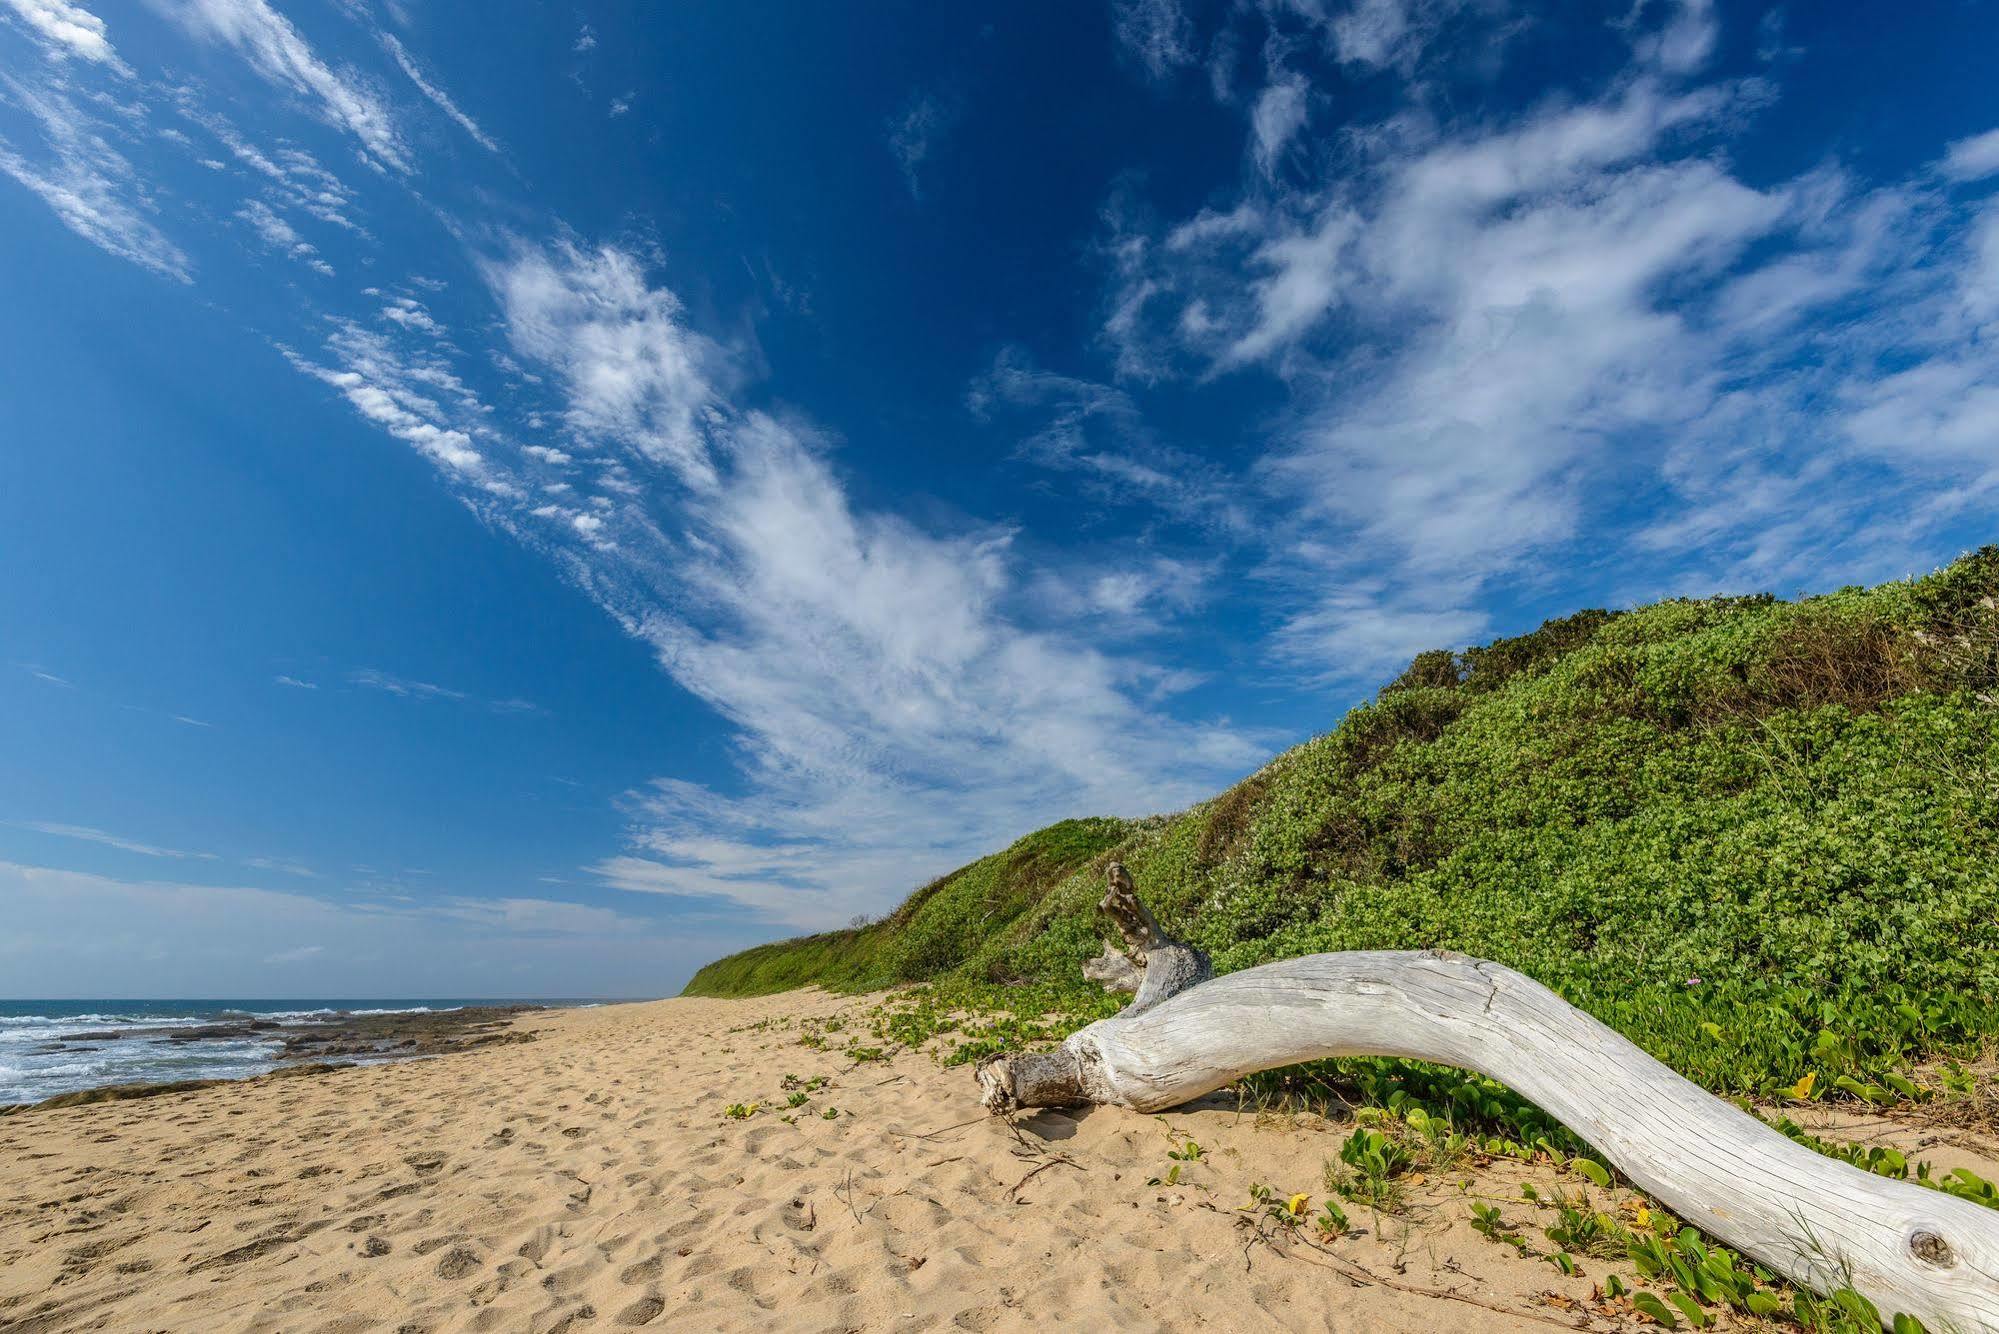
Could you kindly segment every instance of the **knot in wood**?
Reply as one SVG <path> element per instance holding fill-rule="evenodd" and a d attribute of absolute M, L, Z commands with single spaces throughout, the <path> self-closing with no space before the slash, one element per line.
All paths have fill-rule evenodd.
<path fill-rule="evenodd" d="M 1955 1254 L 1948 1242 L 1938 1234 L 1927 1230 L 1916 1230 L 1909 1239 L 1909 1249 L 1914 1256 L 1925 1263 L 1939 1267 L 1950 1267 L 1956 1263 Z"/>

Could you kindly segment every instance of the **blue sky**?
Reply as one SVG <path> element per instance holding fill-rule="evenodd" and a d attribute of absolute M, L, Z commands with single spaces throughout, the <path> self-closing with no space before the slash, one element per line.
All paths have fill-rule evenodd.
<path fill-rule="evenodd" d="M 18 995 L 661 995 L 725 949 L 882 910 L 925 879 L 1058 817 L 1178 809 L 1334 722 L 1417 651 L 1518 632 L 1572 608 L 1722 591 L 1806 592 L 1926 570 L 1992 537 L 1999 478 L 1999 15 L 1974 3 L 1905 12 L 1651 0 L 1626 10 L 1474 0 L 1141 0 L 1003 6 L 507 6 L 380 0 L 0 0 L 0 952 L 0 991 Z"/>

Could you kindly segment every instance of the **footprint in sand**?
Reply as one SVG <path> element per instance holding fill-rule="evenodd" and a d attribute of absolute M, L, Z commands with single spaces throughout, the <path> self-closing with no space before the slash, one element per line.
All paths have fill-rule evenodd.
<path fill-rule="evenodd" d="M 648 1259 L 637 1262 L 626 1267 L 619 1276 L 620 1282 L 626 1285 L 638 1285 L 651 1282 L 659 1276 L 662 1268 L 662 1261 L 660 1257 L 654 1256 Z"/>
<path fill-rule="evenodd" d="M 434 1271 L 438 1277 L 447 1281 L 460 1279 L 480 1268 L 481 1264 L 479 1256 L 468 1248 L 459 1245 L 447 1251 L 439 1260 Z"/>
<path fill-rule="evenodd" d="M 619 1312 L 616 1319 L 619 1324 L 632 1327 L 645 1325 L 658 1317 L 665 1308 L 665 1303 L 658 1297 L 649 1295 L 639 1299 Z"/>

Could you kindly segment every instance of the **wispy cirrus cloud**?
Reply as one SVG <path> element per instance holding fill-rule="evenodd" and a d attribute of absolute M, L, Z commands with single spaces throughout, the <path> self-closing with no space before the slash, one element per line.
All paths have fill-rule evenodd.
<path fill-rule="evenodd" d="M 904 177 L 912 199 L 922 199 L 921 170 L 956 119 L 956 112 L 949 104 L 928 93 L 915 96 L 903 112 L 889 122 L 888 147 Z"/>
<path fill-rule="evenodd" d="M 539 704 L 517 697 L 483 699 L 461 690 L 372 668 L 363 668 L 349 673 L 347 680 L 353 685 L 407 699 L 421 701 L 440 701 L 477 707 L 503 715 L 531 714 L 545 712 Z"/>
<path fill-rule="evenodd" d="M 392 34 L 382 30 L 378 35 L 384 47 L 413 85 L 482 148 L 494 153 L 501 152 L 499 144 L 458 106 L 454 100 L 424 72 L 400 41 Z"/>
<path fill-rule="evenodd" d="M 736 903 L 802 926 L 840 921 L 907 888 L 913 869 L 940 869 L 1038 822 L 1079 809 L 1139 811 L 1183 802 L 1253 762 L 1257 745 L 1228 726 L 1183 724 L 1148 704 L 1167 676 L 1158 666 L 1088 646 L 1079 627 L 1021 625 L 1006 608 L 1032 586 L 1002 528 L 936 533 L 853 505 L 825 447 L 806 424 L 735 406 L 730 395 L 741 375 L 726 350 L 687 325 L 681 302 L 629 251 L 559 238 L 541 246 L 518 241 L 482 265 L 512 356 L 546 376 L 566 431 L 562 449 L 519 443 L 534 431 L 517 419 L 500 425 L 439 360 L 336 324 L 323 362 L 295 353 L 295 363 L 341 390 L 362 414 L 426 452 L 488 519 L 541 549 L 655 653 L 662 668 L 733 725 L 742 762 L 734 796 L 669 782 L 632 796 L 633 852 L 598 864 L 603 882 L 628 890 Z M 480 439 L 476 471 L 435 452 L 413 423 Z M 1097 612 L 1165 594 L 1111 579 Z"/>
<path fill-rule="evenodd" d="M 7 826 L 55 837 L 93 843 L 123 851 L 156 858 L 210 861 L 220 860 L 218 854 L 210 852 L 188 851 L 141 842 L 91 827 L 64 823 L 37 821 L 6 821 Z"/>
<path fill-rule="evenodd" d="M 670 290 L 650 284 L 638 256 L 610 245 L 589 250 L 565 237 L 547 247 L 519 246 L 509 256 L 484 262 L 483 272 L 504 314 L 507 339 L 516 354 L 556 375 L 565 388 L 564 417 L 575 440 L 585 447 L 621 446 L 648 463 L 664 465 L 682 482 L 699 488 L 712 485 L 716 476 L 708 439 L 708 419 L 719 400 L 716 375 L 731 373 L 722 348 L 684 324 L 680 299 Z"/>
<path fill-rule="evenodd" d="M 241 859 L 243 865 L 256 870 L 275 871 L 302 878 L 317 878 L 317 873 L 302 863 L 290 859 L 256 856 Z"/>
<path fill-rule="evenodd" d="M 1942 165 L 1944 174 L 1954 181 L 1965 182 L 1979 180 L 1999 173 L 1999 128 L 1949 143 Z"/>
<path fill-rule="evenodd" d="M 348 679 L 352 684 L 405 698 L 425 700 L 444 700 L 454 702 L 465 702 L 471 697 L 465 692 L 428 682 L 399 676 L 370 668 L 351 672 Z"/>
<path fill-rule="evenodd" d="M 401 174 L 411 172 L 413 160 L 387 100 L 354 71 L 337 71 L 324 62 L 289 20 L 275 12 L 265 0 L 178 0 L 162 6 L 163 13 L 197 37 L 232 48 L 267 81 L 303 97 L 326 121 L 352 134 L 374 161 Z"/>
<path fill-rule="evenodd" d="M 1163 225 L 1124 205 L 1109 211 L 1111 274 L 1103 333 L 1128 384 L 1271 373 L 1291 391 L 1262 448 L 1264 583 L 1284 612 L 1267 647 L 1289 671 L 1373 681 L 1416 650 L 1486 634 L 1490 589 L 1547 579 L 1583 543 L 1626 542 L 1647 564 L 1619 571 L 1618 592 L 1640 597 L 1690 578 L 1770 580 L 1836 564 L 1853 578 L 1901 572 L 1919 534 L 1991 487 L 1999 442 L 1991 342 L 1980 330 L 1999 310 L 1999 220 L 1999 210 L 1945 199 L 1920 180 L 1865 187 L 1834 165 L 1789 181 L 1752 186 L 1730 170 L 1722 148 L 1774 95 L 1760 79 L 1694 82 L 1713 57 L 1717 29 L 1711 5 L 1690 1 L 1633 12 L 1630 66 L 1596 93 L 1499 117 L 1406 115 L 1347 130 L 1341 151 L 1294 179 L 1274 181 L 1271 119 L 1248 108 L 1249 165 L 1239 195 Z M 1398 49 L 1449 22 L 1479 22 L 1477 7 L 1383 3 L 1353 5 L 1329 19 L 1343 58 L 1381 66 L 1414 59 Z M 1944 152 L 1942 176 L 1977 182 L 1999 154 L 1977 135 Z M 1637 487 L 1664 502 L 1634 526 L 1609 499 Z M 1907 522 L 1879 522 L 1881 495 L 1903 495 Z"/>
<path fill-rule="evenodd" d="M 58 59 L 76 58 L 107 66 L 129 75 L 129 70 L 118 56 L 109 39 L 107 25 L 101 17 L 71 0 L 0 0 L 0 11 L 9 12 L 35 34 L 51 57 Z"/>
<path fill-rule="evenodd" d="M 408 978 L 423 977 L 437 991 L 470 995 L 492 988 L 493 979 L 560 967 L 573 977 L 590 979 L 598 995 L 657 995 L 661 977 L 684 972 L 741 937 L 663 925 L 641 915 L 557 900 L 449 895 L 417 903 L 355 887 L 338 895 L 149 879 L 128 880 L 30 864 L 0 861 L 0 893 L 10 914 L 0 947 L 10 981 L 39 994 L 58 993 L 87 967 L 112 967 L 129 985 L 157 994 L 189 995 L 206 988 L 236 994 L 280 994 L 284 981 L 299 964 L 338 964 L 345 987 L 377 996 L 408 991 Z M 73 929 L 78 919 L 94 924 L 87 934 Z"/>
<path fill-rule="evenodd" d="M 318 256 L 317 248 L 302 237 L 295 228 L 260 200 L 250 199 L 237 212 L 236 217 L 247 225 L 267 247 L 299 261 L 323 276 L 335 276 L 333 267 Z"/>
<path fill-rule="evenodd" d="M 1122 388 L 1039 368 L 1021 349 L 1008 347 L 996 355 L 990 368 L 974 379 L 966 394 L 967 409 L 979 420 L 1019 422 L 1023 431 L 1016 452 L 1022 462 L 1077 478 L 1081 492 L 1098 505 L 1152 507 L 1198 529 L 1237 530 L 1249 521 L 1238 479 L 1208 460 L 1162 441 L 1149 425 L 1134 397 Z"/>
<path fill-rule="evenodd" d="M 144 178 L 110 141 L 110 131 L 95 115 L 80 106 L 61 77 L 41 79 L 34 85 L 9 75 L 0 75 L 0 101 L 26 113 L 39 132 L 41 150 L 33 159 L 0 135 L 0 170 L 37 195 L 71 231 L 108 252 L 183 284 L 191 281 L 192 264 L 185 252 L 167 237 L 156 222 L 158 208 Z"/>
<path fill-rule="evenodd" d="M 1195 38 L 1192 21 L 1179 0 L 1111 0 L 1113 32 L 1120 51 L 1131 59 L 1147 77 L 1159 81 L 1196 59 Z"/>

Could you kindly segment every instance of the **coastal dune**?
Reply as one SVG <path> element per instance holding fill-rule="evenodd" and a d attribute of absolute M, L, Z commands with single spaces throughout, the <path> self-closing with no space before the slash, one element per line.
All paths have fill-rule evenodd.
<path fill-rule="evenodd" d="M 1415 1182 L 1399 1216 L 1351 1208 L 1355 1233 L 1324 1250 L 1284 1234 L 1267 1244 L 1239 1210 L 1253 1182 L 1324 1198 L 1319 1169 L 1350 1127 L 1313 1116 L 1257 1117 L 1219 1099 L 1157 1118 L 1111 1109 L 1040 1113 L 1013 1126 L 981 1115 L 970 1074 L 915 1051 L 857 1064 L 835 1046 L 802 1046 L 800 1025 L 844 1016 L 856 1028 L 870 1001 L 802 992 L 752 1001 L 680 1000 L 524 1015 L 518 1027 L 535 1038 L 443 1057 L 0 1117 L 0 1330 L 363 1331 L 701 1329 L 1147 1329 L 1508 1330 L 1624 1327 L 1624 1318 L 1591 1311 L 1592 1274 L 1569 1277 L 1472 1232 L 1464 1198 L 1517 1198 L 1528 1168 L 1486 1167 L 1478 1180 Z M 1204 1149 L 1169 1186 L 1167 1153 L 1192 1138 Z"/>

